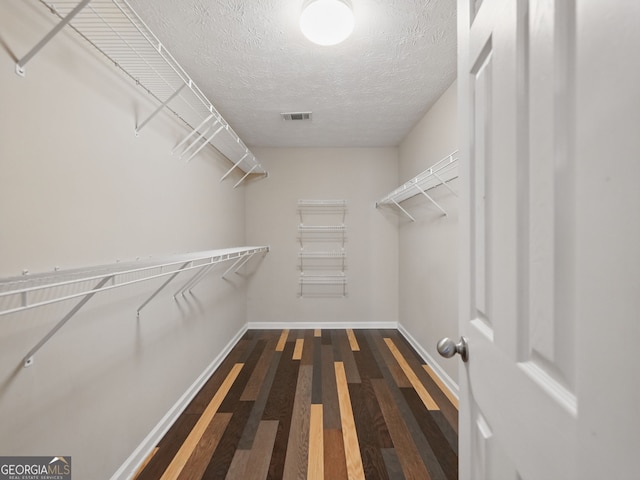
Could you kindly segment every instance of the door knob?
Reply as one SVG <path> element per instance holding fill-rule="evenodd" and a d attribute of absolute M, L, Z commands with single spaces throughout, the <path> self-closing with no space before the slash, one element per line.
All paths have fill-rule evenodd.
<path fill-rule="evenodd" d="M 462 336 L 457 344 L 452 340 L 446 337 L 440 340 L 437 345 L 437 349 L 441 356 L 448 358 L 453 357 L 456 353 L 459 354 L 464 362 L 468 362 L 468 344 L 466 338 Z"/>

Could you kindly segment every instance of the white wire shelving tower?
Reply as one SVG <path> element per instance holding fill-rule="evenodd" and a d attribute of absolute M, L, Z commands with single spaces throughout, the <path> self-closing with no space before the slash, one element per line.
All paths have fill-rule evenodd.
<path fill-rule="evenodd" d="M 345 223 L 347 208 L 347 200 L 318 200 L 300 199 L 297 205 L 300 222 L 298 226 L 298 238 L 300 245 L 300 251 L 298 255 L 300 272 L 298 297 L 347 297 L 346 253 L 345 246 L 347 229 Z M 314 223 L 310 224 L 304 223 L 305 219 L 309 220 L 318 217 L 330 220 L 335 223 Z"/>
<path fill-rule="evenodd" d="M 61 20 L 48 34 L 16 63 L 16 73 L 25 76 L 27 63 L 63 29 L 67 26 L 74 30 L 159 102 L 158 107 L 144 120 L 138 123 L 135 130 L 136 136 L 163 109 L 169 110 L 190 128 L 191 132 L 175 146 L 172 152 L 188 162 L 206 146 L 210 144 L 234 164 L 221 179 L 226 178 L 236 167 L 245 174 L 233 187 L 239 186 L 250 174 L 267 176 L 267 172 L 252 153 L 191 78 L 132 8 L 126 0 L 88 0 L 76 1 L 62 0 L 54 2 L 38 0 Z"/>

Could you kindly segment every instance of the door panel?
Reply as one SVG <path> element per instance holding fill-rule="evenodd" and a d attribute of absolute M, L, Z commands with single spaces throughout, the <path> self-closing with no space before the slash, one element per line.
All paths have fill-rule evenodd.
<path fill-rule="evenodd" d="M 515 467 L 499 441 L 485 417 L 478 410 L 476 405 L 474 409 L 475 414 L 473 442 L 474 454 L 476 461 L 473 467 L 473 478 L 492 479 L 517 480 L 521 478 Z"/>
<path fill-rule="evenodd" d="M 474 128 L 473 134 L 475 155 L 473 192 L 474 204 L 474 214 L 473 233 L 475 245 L 473 255 L 474 280 L 473 285 L 474 307 L 478 321 L 485 324 L 483 328 L 489 338 L 493 339 L 493 328 L 489 306 L 489 302 L 491 287 L 491 279 L 488 275 L 489 255 L 491 244 L 490 231 L 487 227 L 491 212 L 488 206 L 487 190 L 485 182 L 487 173 L 490 172 L 491 146 L 492 139 L 490 130 L 491 124 L 492 86 L 491 76 L 492 66 L 492 55 L 490 40 L 481 51 L 471 72 L 473 81 L 474 99 L 472 115 Z"/>
<path fill-rule="evenodd" d="M 575 122 L 573 115 L 572 72 L 575 67 L 571 42 L 575 32 L 572 19 L 576 15 L 571 1 L 531 2 L 527 16 L 530 22 L 530 34 L 524 43 L 529 48 L 524 54 L 529 61 L 525 68 L 525 85 L 519 88 L 528 88 L 528 100 L 524 112 L 528 109 L 529 138 L 518 138 L 529 145 L 529 156 L 520 159 L 529 175 L 528 198 L 524 221 L 528 223 L 525 236 L 521 236 L 521 272 L 528 297 L 523 299 L 524 307 L 520 318 L 523 351 L 519 359 L 526 364 L 526 371 L 539 381 L 543 379 L 555 389 L 564 389 L 566 398 L 574 395 L 575 319 L 573 273 L 573 257 L 575 252 L 573 199 L 575 194 L 573 185 L 575 176 L 572 144 L 574 137 L 571 125 Z"/>

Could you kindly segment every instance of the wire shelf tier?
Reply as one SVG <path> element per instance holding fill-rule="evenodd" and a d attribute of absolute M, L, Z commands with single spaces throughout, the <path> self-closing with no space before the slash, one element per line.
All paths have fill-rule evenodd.
<path fill-rule="evenodd" d="M 298 202 L 298 208 L 314 208 L 318 207 L 321 208 L 325 207 L 338 208 L 347 208 L 347 200 L 321 200 L 299 199 Z"/>
<path fill-rule="evenodd" d="M 168 277 L 137 309 L 137 314 L 180 274 L 187 272 L 194 273 L 191 277 L 174 295 L 182 294 L 193 289 L 216 265 L 226 262 L 232 262 L 231 266 L 221 275 L 223 279 L 231 272 L 235 273 L 255 255 L 270 251 L 268 246 L 229 248 L 161 258 L 142 262 L 131 262 L 34 275 L 27 275 L 0 280 L 0 316 L 15 314 L 23 311 L 78 298 L 78 302 L 24 358 L 24 366 L 31 366 L 35 353 L 96 294 L 150 280 Z"/>
<path fill-rule="evenodd" d="M 433 203 L 446 215 L 446 211 L 426 192 L 441 185 L 447 187 L 455 196 L 456 194 L 447 183 L 458 177 L 458 151 L 456 150 L 433 165 L 376 202 L 376 207 L 383 205 L 395 205 L 407 215 L 411 220 L 415 220 L 406 210 L 399 205 L 402 202 L 419 194 L 423 194 Z"/>
<path fill-rule="evenodd" d="M 336 258 L 341 259 L 346 258 L 346 252 L 326 251 L 316 251 L 312 252 L 299 252 L 299 258 L 304 259 L 325 259 Z"/>
<path fill-rule="evenodd" d="M 298 293 L 299 297 L 316 297 L 320 298 L 335 297 L 347 297 L 347 277 L 343 272 L 336 274 L 314 275 L 301 274 L 299 281 L 300 289 Z"/>
<path fill-rule="evenodd" d="M 346 225 L 304 225 L 300 224 L 298 228 L 300 233 L 341 233 L 346 232 Z"/>
<path fill-rule="evenodd" d="M 303 221 L 303 214 L 309 214 L 313 215 L 320 214 L 324 215 L 327 214 L 334 214 L 338 217 L 341 217 L 341 222 L 344 223 L 346 217 L 347 207 L 347 201 L 343 199 L 337 200 L 322 200 L 300 199 L 297 204 L 297 207 L 301 224 Z"/>
<path fill-rule="evenodd" d="M 330 271 L 340 270 L 340 273 L 344 273 L 346 266 L 346 260 L 347 256 L 345 251 L 316 251 L 302 251 L 298 253 L 299 261 L 299 267 L 303 275 L 305 271 L 324 271 L 331 275 L 335 275 Z"/>
<path fill-rule="evenodd" d="M 347 285 L 347 279 L 346 275 L 342 274 L 337 274 L 335 275 L 301 275 L 299 282 L 302 285 Z"/>
<path fill-rule="evenodd" d="M 186 156 L 188 161 L 206 145 L 210 144 L 231 161 L 238 168 L 247 174 L 251 173 L 267 175 L 266 171 L 247 147 L 191 78 L 125 0 L 84 0 L 80 2 L 64 0 L 53 2 L 39 0 L 62 21 L 43 40 L 18 62 L 16 69 L 20 74 L 24 74 L 24 66 L 64 25 L 68 25 L 111 61 L 158 101 L 161 105 L 149 118 L 137 126 L 136 134 L 164 107 L 169 110 L 190 127 L 192 133 L 179 144 L 181 157 Z"/>

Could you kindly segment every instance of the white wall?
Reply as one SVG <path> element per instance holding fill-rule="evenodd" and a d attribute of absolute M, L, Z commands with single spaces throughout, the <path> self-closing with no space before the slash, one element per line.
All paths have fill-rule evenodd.
<path fill-rule="evenodd" d="M 375 201 L 397 185 L 397 150 L 393 148 L 338 148 L 334 149 L 294 148 L 288 149 L 264 148 L 254 150 L 270 173 L 268 181 L 253 184 L 247 191 L 246 229 L 248 242 L 255 244 L 270 243 L 271 251 L 250 281 L 247 308 L 249 322 L 305 322 L 311 327 L 330 322 L 365 323 L 378 322 L 397 322 L 398 302 L 398 240 L 396 219 L 385 215 L 375 208 Z M 300 222 L 297 211 L 297 199 L 347 199 L 348 211 L 346 216 L 347 236 L 348 294 L 346 298 L 299 298 L 298 244 L 297 229 Z"/>
<path fill-rule="evenodd" d="M 437 363 L 456 384 L 458 361 L 444 359 L 437 354 L 436 344 L 439 339 L 446 336 L 456 339 L 458 330 L 458 289 L 457 284 L 458 242 L 458 199 L 444 187 L 439 187 L 428 192 L 448 212 L 446 217 L 421 194 L 402 204 L 417 221 L 412 223 L 407 217 L 400 215 L 399 263 L 400 267 L 400 323 Z M 455 81 L 400 144 L 399 151 L 399 174 L 401 183 L 409 180 L 458 148 L 457 139 L 456 83 Z M 450 183 L 455 191 L 458 184 L 457 179 Z"/>
<path fill-rule="evenodd" d="M 22 56 L 50 30 L 56 18 L 37 2 L 2 0 L 0 8 L 0 278 L 18 275 L 26 268 L 32 273 L 111 263 L 123 260 L 244 245 L 244 188 L 232 189 L 240 175 L 218 182 L 231 164 L 208 147 L 187 165 L 168 152 L 189 131 L 171 115 L 160 114 L 135 138 L 134 122 L 149 115 L 157 105 L 118 70 L 70 30 L 64 30 L 27 65 L 26 79 L 14 74 L 15 58 Z M 22 358 L 75 303 L 71 302 L 0 318 L 0 452 L 4 455 L 72 455 L 74 478 L 108 478 L 121 464 L 236 333 L 244 327 L 246 318 L 246 280 L 239 276 L 226 282 L 212 274 L 190 296 L 175 303 L 171 295 L 181 282 L 156 298 L 137 321 L 135 311 L 163 279 L 95 296 L 37 355 L 33 367 L 21 368 Z"/>

